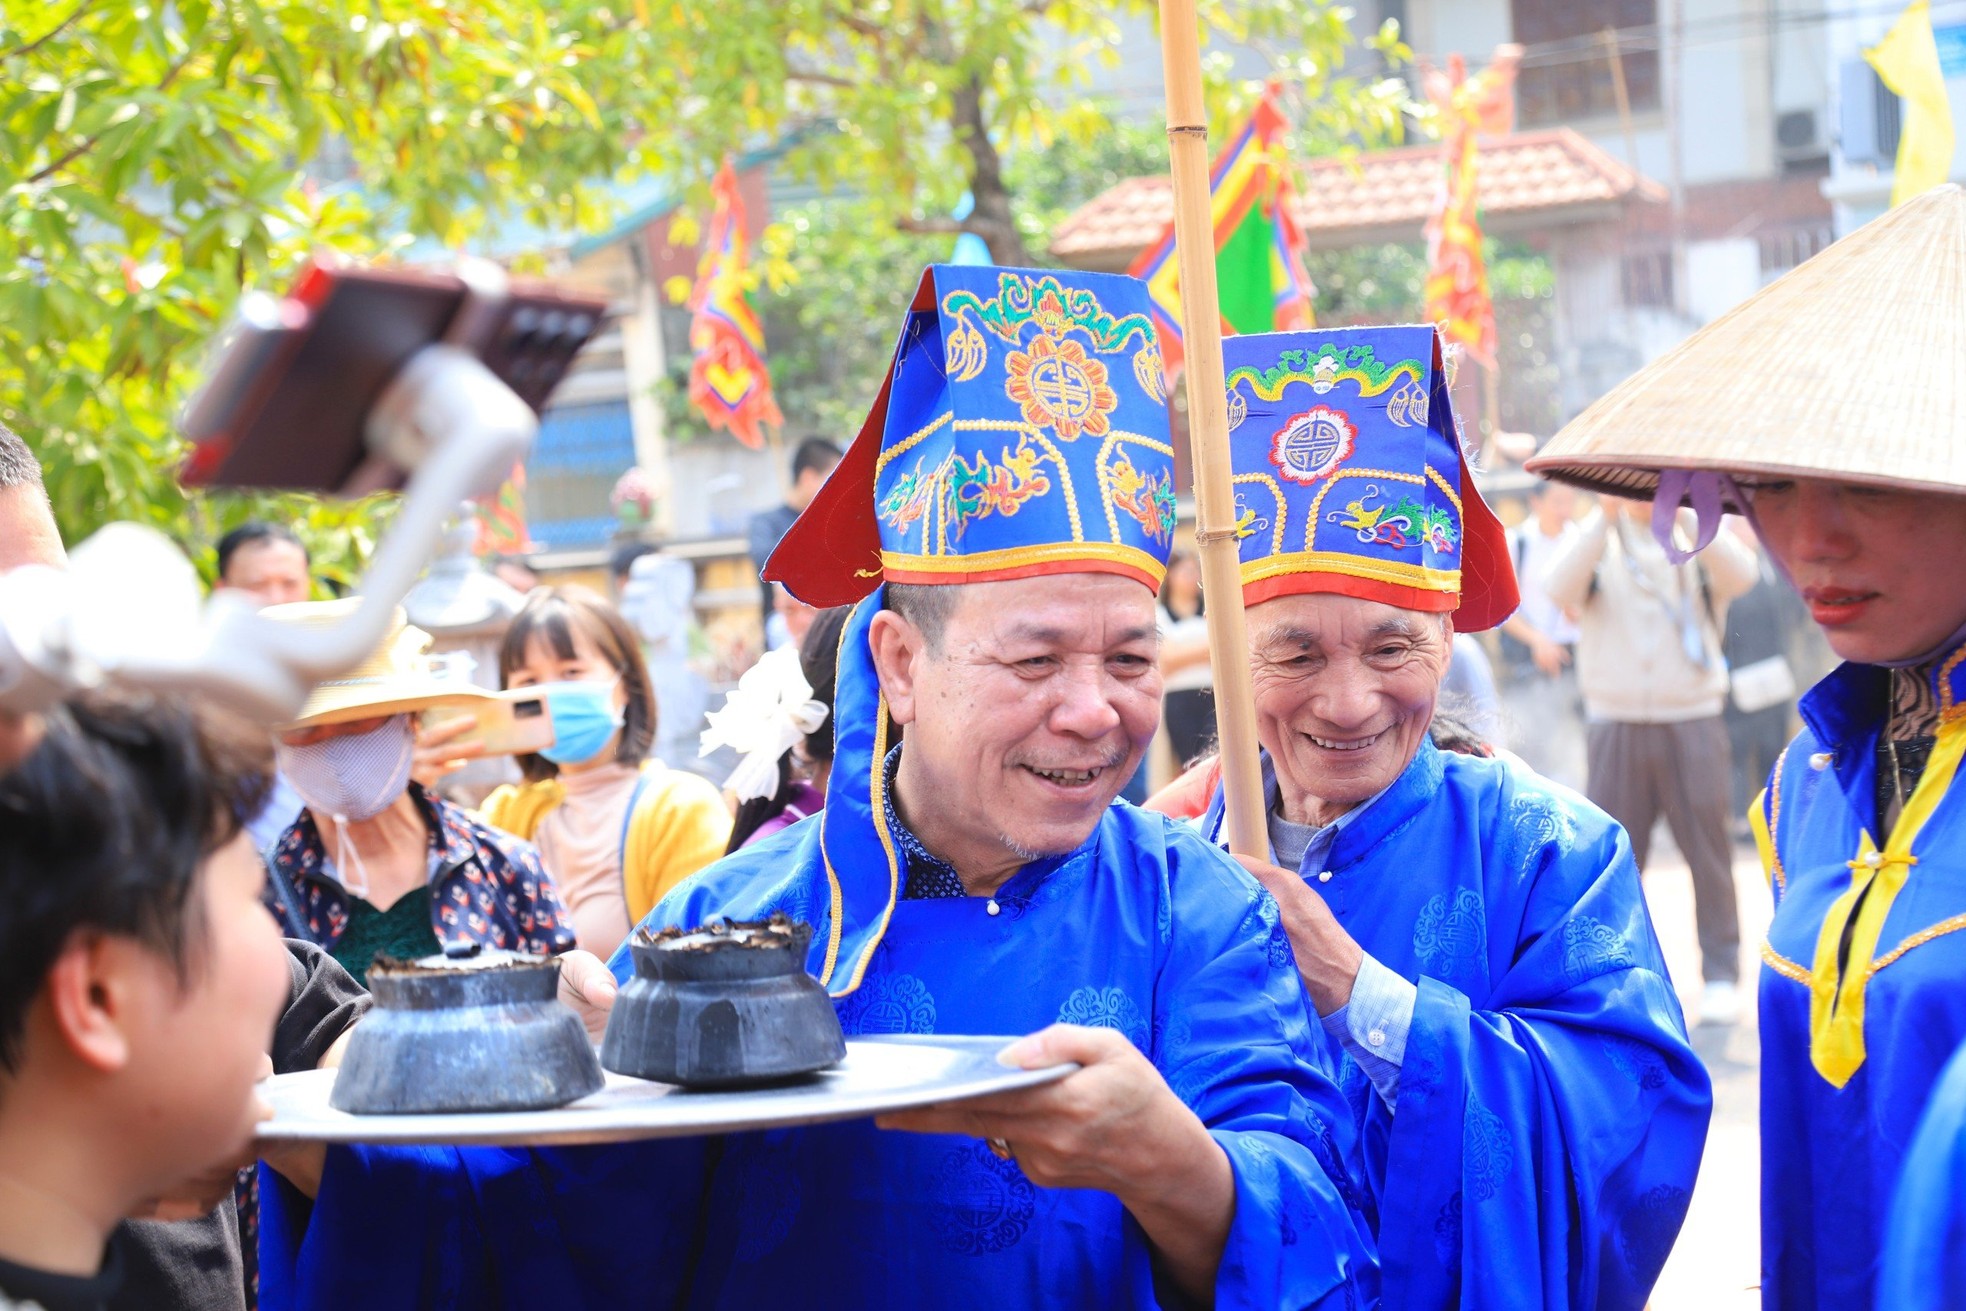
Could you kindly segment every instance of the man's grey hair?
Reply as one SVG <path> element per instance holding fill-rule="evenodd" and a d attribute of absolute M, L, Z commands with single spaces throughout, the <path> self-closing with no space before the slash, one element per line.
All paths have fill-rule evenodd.
<path fill-rule="evenodd" d="M 41 490 L 44 486 L 42 473 L 39 463 L 21 438 L 4 424 L 0 424 L 0 489 L 23 486 Z"/>
<path fill-rule="evenodd" d="M 889 608 L 921 632 L 931 653 L 941 655 L 948 623 L 960 605 L 967 585 L 959 584 L 890 584 L 887 589 L 887 603 Z"/>

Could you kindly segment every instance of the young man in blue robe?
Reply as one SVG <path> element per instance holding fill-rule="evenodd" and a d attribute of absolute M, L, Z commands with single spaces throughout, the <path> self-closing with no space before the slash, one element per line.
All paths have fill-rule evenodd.
<path fill-rule="evenodd" d="M 1243 336 L 1225 343 L 1253 678 L 1274 864 L 1245 862 L 1277 897 L 1309 999 L 1329 1038 L 1360 1134 L 1361 1177 L 1374 1205 L 1388 1308 L 1642 1308 L 1683 1221 L 1708 1126 L 1711 1084 L 1688 1042 L 1624 831 L 1598 808 L 1512 762 L 1438 752 L 1427 737 L 1455 632 L 1484 630 L 1506 619 L 1518 599 L 1507 544 L 1460 455 L 1434 329 L 1411 327 Z M 1218 784 L 1202 826 L 1219 842 L 1224 808 Z"/>
<path fill-rule="evenodd" d="M 1076 1061 L 1081 1070 L 1047 1087 L 862 1122 L 587 1151 L 330 1152 L 310 1218 L 289 1192 L 269 1222 L 272 1306 L 509 1304 L 721 1307 L 1140 1307 L 1355 1308 L 1377 1298 L 1362 1200 L 1346 1177 L 1352 1126 L 1307 1012 L 1274 903 L 1254 880 L 1190 830 L 1114 802 L 1159 722 L 1154 599 L 1176 520 L 1160 363 L 1141 284 L 1123 277 L 939 267 L 923 278 L 880 400 L 847 457 L 774 556 L 768 574 L 814 605 L 859 602 L 843 636 L 836 696 L 836 753 L 825 811 L 696 875 L 655 909 L 649 929 L 785 911 L 816 926 L 809 967 L 835 997 L 847 1033 L 1027 1034 L 1003 1058 L 1029 1067 Z"/>

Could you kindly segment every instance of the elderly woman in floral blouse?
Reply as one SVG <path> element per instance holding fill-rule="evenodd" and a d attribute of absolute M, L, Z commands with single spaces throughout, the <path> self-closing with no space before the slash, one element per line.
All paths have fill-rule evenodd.
<path fill-rule="evenodd" d="M 428 636 L 404 623 L 399 612 L 393 634 L 361 668 L 313 693 L 298 720 L 279 731 L 276 749 L 279 766 L 305 804 L 268 852 L 267 902 L 286 934 L 321 945 L 360 981 L 377 955 L 412 959 L 466 943 L 543 955 L 564 953 L 576 943 L 566 910 L 531 844 L 475 820 L 464 810 L 426 791 L 409 777 L 415 746 L 415 712 L 487 694 L 428 673 L 420 658 Z M 267 616 L 304 625 L 330 624 L 346 612 L 349 601 L 274 606 Z"/>

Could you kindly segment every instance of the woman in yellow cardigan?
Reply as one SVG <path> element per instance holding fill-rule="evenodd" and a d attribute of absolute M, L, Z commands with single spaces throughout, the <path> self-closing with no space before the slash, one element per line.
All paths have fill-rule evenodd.
<path fill-rule="evenodd" d="M 500 655 L 501 682 L 506 688 L 533 687 L 543 692 L 555 729 L 555 744 L 540 753 L 516 757 L 526 783 L 497 789 L 482 810 L 487 822 L 535 843 L 545 866 L 570 910 L 579 947 L 605 959 L 673 886 L 723 855 L 733 823 L 725 802 L 711 782 L 648 758 L 658 713 L 647 669 L 633 632 L 615 607 L 583 587 L 547 587 L 533 591 L 507 634 Z"/>

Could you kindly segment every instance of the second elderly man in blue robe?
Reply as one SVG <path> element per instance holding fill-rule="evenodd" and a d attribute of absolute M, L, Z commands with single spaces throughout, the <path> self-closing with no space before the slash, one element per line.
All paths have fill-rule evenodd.
<path fill-rule="evenodd" d="M 1689 1045 L 1624 831 L 1598 808 L 1511 761 L 1441 753 L 1428 733 L 1456 631 L 1479 631 L 1505 620 L 1518 599 L 1507 546 L 1460 453 L 1434 329 L 1428 326 L 1242 336 L 1224 343 L 1244 589 L 1273 864 L 1247 862 L 1276 896 L 1308 997 L 1331 1041 L 1359 1133 L 1361 1181 L 1376 1209 L 1385 1305 L 1407 1311 L 1639 1310 L 1645 1303 L 1684 1218 L 1709 1122 L 1711 1084 Z M 1203 827 L 1219 841 L 1224 805 L 1218 784 Z"/>

